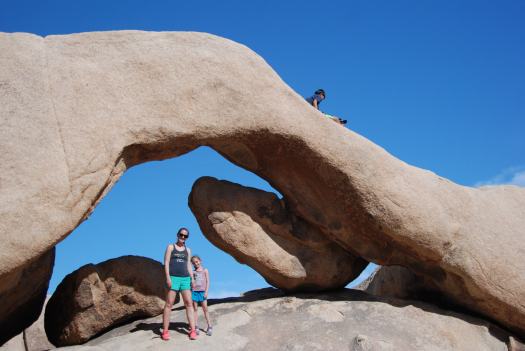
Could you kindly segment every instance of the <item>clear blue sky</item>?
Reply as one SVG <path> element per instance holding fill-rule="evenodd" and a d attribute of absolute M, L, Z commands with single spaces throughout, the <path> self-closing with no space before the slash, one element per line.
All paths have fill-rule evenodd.
<path fill-rule="evenodd" d="M 327 91 L 327 99 L 321 106 L 325 111 L 348 119 L 350 128 L 375 142 L 402 160 L 468 186 L 504 183 L 525 184 L 525 1 L 430 1 L 381 0 L 345 1 L 104 1 L 18 1 L 2 1 L 0 8 L 0 32 L 29 32 L 43 35 L 106 30 L 133 29 L 160 31 L 197 31 L 213 33 L 245 44 L 264 57 L 290 86 L 305 97 L 320 86 Z M 146 164 L 130 169 L 97 208 L 92 216 L 58 246 L 56 265 L 50 291 L 54 289 L 64 275 L 88 262 L 96 262 L 126 254 L 137 254 L 161 260 L 166 244 L 172 240 L 178 226 L 189 226 L 192 235 L 188 245 L 202 256 L 212 275 L 212 295 L 221 296 L 267 285 L 263 279 L 248 267 L 242 266 L 207 242 L 187 206 L 187 197 L 194 180 L 203 175 L 209 175 L 268 190 L 270 186 L 259 178 L 230 164 L 211 150 L 203 148 L 176 159 Z"/>

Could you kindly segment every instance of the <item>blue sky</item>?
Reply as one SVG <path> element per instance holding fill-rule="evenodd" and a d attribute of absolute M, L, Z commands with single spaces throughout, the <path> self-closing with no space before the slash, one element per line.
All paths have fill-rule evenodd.
<path fill-rule="evenodd" d="M 401 0 L 325 1 L 118 1 L 2 1 L 0 8 L 0 32 L 28 32 L 44 35 L 106 30 L 132 29 L 162 31 L 196 31 L 213 33 L 245 44 L 261 55 L 294 90 L 305 96 L 321 86 L 327 91 L 327 99 L 321 106 L 324 111 L 349 119 L 348 127 L 377 143 L 398 158 L 467 186 L 508 183 L 525 186 L 525 29 L 525 1 L 414 1 Z M 145 164 L 130 169 L 97 208 L 92 216 L 57 247 L 57 258 L 50 291 L 54 289 L 65 274 L 89 262 L 96 262 L 126 254 L 137 254 L 161 260 L 166 244 L 173 240 L 177 227 L 186 226 L 191 230 L 190 248 L 201 255 L 212 276 L 212 294 L 216 296 L 228 295 L 267 285 L 265 281 L 248 267 L 239 264 L 206 241 L 187 206 L 187 197 L 194 179 L 208 175 L 271 191 L 265 181 L 230 164 L 211 150 L 203 148 L 176 159 Z"/>

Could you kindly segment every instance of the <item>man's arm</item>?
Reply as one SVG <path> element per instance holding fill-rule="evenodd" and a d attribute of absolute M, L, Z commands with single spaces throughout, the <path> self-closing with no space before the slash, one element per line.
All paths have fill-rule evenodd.
<path fill-rule="evenodd" d="M 316 98 L 314 98 L 313 101 L 313 103 L 312 103 L 314 107 L 315 108 L 319 110 L 318 103 Z"/>

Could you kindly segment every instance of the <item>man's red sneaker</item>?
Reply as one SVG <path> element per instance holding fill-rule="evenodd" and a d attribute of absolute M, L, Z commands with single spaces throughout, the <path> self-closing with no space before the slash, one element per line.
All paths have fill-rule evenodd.
<path fill-rule="evenodd" d="M 170 335 L 168 331 L 164 331 L 166 332 L 162 332 L 161 336 L 162 340 L 165 340 L 166 341 L 170 339 Z"/>
<path fill-rule="evenodd" d="M 191 330 L 189 334 L 189 338 L 192 340 L 196 340 L 197 339 L 197 335 L 195 329 L 194 329 L 192 330 Z"/>

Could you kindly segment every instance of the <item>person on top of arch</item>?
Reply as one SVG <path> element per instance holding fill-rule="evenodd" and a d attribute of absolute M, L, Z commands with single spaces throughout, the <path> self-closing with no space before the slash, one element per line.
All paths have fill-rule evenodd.
<path fill-rule="evenodd" d="M 306 101 L 315 108 L 320 111 L 319 106 L 320 103 L 326 98 L 326 94 L 324 90 L 323 89 L 319 89 L 314 92 L 314 95 L 310 96 L 311 97 L 306 98 Z M 335 122 L 339 124 L 343 125 L 347 123 L 347 121 L 342 119 L 335 116 L 330 115 L 323 112 L 326 116 Z"/>

